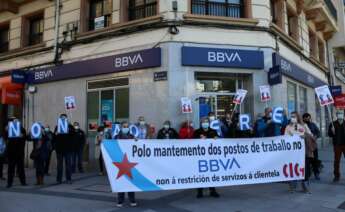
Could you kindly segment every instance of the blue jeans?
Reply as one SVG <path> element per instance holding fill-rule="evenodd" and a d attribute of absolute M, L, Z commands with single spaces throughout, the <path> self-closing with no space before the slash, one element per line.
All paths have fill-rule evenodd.
<path fill-rule="evenodd" d="M 63 171 L 63 163 L 65 163 L 65 172 L 66 180 L 69 181 L 71 180 L 71 159 L 72 153 L 57 153 L 57 181 L 60 182 L 62 181 Z"/>

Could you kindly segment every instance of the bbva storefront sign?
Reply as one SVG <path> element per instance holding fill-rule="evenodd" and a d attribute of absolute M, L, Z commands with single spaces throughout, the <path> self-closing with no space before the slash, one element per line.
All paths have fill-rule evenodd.
<path fill-rule="evenodd" d="M 187 66 L 194 66 L 217 67 L 228 67 L 237 68 L 260 69 L 264 69 L 264 56 L 262 51 L 253 50 L 231 49 L 212 48 L 196 47 L 182 47 L 182 65 Z"/>
<path fill-rule="evenodd" d="M 60 80 L 77 78 L 117 72 L 124 71 L 147 68 L 157 67 L 161 67 L 161 48 L 153 48 L 139 51 L 132 52 L 116 55 L 94 59 L 65 64 L 51 68 L 40 69 L 29 72 L 28 81 L 30 84 L 34 84 Z"/>

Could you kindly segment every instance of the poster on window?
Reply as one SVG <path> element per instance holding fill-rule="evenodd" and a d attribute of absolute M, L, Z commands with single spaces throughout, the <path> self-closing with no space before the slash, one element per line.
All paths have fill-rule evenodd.
<path fill-rule="evenodd" d="M 101 101 L 101 119 L 102 123 L 104 123 L 107 127 L 111 127 L 112 122 L 113 118 L 113 100 L 109 99 L 104 99 L 102 100 Z"/>
<path fill-rule="evenodd" d="M 181 105 L 182 113 L 192 113 L 192 104 L 191 99 L 190 99 L 187 97 L 182 97 L 181 100 Z"/>
<path fill-rule="evenodd" d="M 76 108 L 76 101 L 74 96 L 66 96 L 65 98 L 64 96 L 65 110 L 69 111 L 71 110 L 75 110 Z"/>
<path fill-rule="evenodd" d="M 235 104 L 241 104 L 245 98 L 247 93 L 247 90 L 241 89 L 237 90 L 237 91 L 234 97 L 233 102 Z"/>
<path fill-rule="evenodd" d="M 324 86 L 323 86 L 315 88 L 315 91 L 321 106 L 324 106 L 329 105 L 334 103 L 334 100 L 331 94 L 329 87 L 326 85 Z"/>
<path fill-rule="evenodd" d="M 260 91 L 260 97 L 262 102 L 267 102 L 271 100 L 270 86 L 266 85 L 261 86 L 259 87 Z"/>

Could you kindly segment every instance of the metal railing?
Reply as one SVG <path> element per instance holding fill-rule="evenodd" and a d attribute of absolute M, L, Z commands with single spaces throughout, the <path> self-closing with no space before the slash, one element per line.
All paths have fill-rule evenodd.
<path fill-rule="evenodd" d="M 128 16 L 129 21 L 136 20 L 148 17 L 157 15 L 157 0 L 156 2 L 141 4 L 143 5 L 137 5 L 133 4 L 133 7 L 130 3 Z"/>
<path fill-rule="evenodd" d="M 227 17 L 240 18 L 244 17 L 243 7 L 244 9 L 244 7 L 242 3 L 238 4 L 231 3 L 217 2 L 212 2 L 205 0 L 192 0 L 191 3 L 191 13 L 194 14 L 201 15 L 222 16 Z"/>
<path fill-rule="evenodd" d="M 332 1 L 330 0 L 326 0 L 324 1 L 326 5 L 326 6 L 328 9 L 328 10 L 332 16 L 335 20 L 336 22 L 337 20 L 337 10 Z"/>

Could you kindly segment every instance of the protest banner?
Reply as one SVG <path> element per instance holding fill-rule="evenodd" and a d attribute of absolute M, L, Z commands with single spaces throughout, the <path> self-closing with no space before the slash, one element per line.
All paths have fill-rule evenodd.
<path fill-rule="evenodd" d="M 138 140 L 103 140 L 101 147 L 102 153 L 111 187 L 113 192 L 126 192 L 151 191 L 183 189 L 239 185 L 265 183 L 299 180 L 304 180 L 305 154 L 305 148 L 303 139 L 299 136 L 287 136 L 263 138 L 233 139 L 193 139 L 188 141 L 175 139 L 162 141 L 154 139 Z"/>
<path fill-rule="evenodd" d="M 241 104 L 245 98 L 247 93 L 247 90 L 242 89 L 238 89 L 233 99 L 233 103 L 237 105 L 237 104 Z"/>

